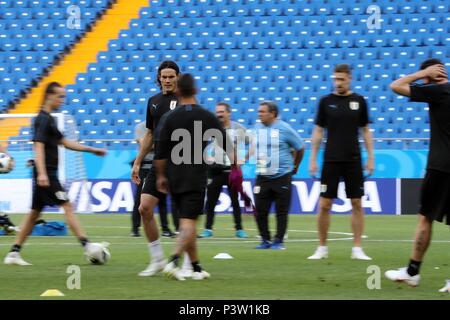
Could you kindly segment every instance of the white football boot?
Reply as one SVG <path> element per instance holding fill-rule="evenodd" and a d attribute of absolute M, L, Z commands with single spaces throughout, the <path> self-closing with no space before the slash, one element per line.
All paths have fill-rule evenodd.
<path fill-rule="evenodd" d="M 307 259 L 312 260 L 317 260 L 324 259 L 328 258 L 328 247 L 326 246 L 319 246 L 314 253 L 314 254 L 307 258 Z"/>
<path fill-rule="evenodd" d="M 446 293 L 444 292 L 450 293 L 450 280 L 446 280 L 446 283 L 444 287 L 439 290 L 439 292 Z"/>
<path fill-rule="evenodd" d="M 191 266 L 191 268 L 187 268 L 183 267 L 179 272 L 179 275 L 185 278 L 189 278 L 192 277 L 193 273 L 193 270 Z"/>
<path fill-rule="evenodd" d="M 15 265 L 26 266 L 33 265 L 23 260 L 19 252 L 9 252 L 6 256 L 4 260 L 4 264 L 7 265 Z"/>
<path fill-rule="evenodd" d="M 210 274 L 207 272 L 203 270 L 200 272 L 192 272 L 192 279 L 195 280 L 202 280 L 210 278 Z"/>
<path fill-rule="evenodd" d="M 165 259 L 161 259 L 163 260 L 156 261 L 152 261 L 147 268 L 139 273 L 138 275 L 143 277 L 147 277 L 152 276 L 163 270 L 167 263 L 167 260 Z"/>
<path fill-rule="evenodd" d="M 166 277 L 180 281 L 185 281 L 185 278 L 181 275 L 180 270 L 180 268 L 175 265 L 174 262 L 169 262 L 164 268 L 162 272 Z"/>
<path fill-rule="evenodd" d="M 354 247 L 352 248 L 351 259 L 362 260 L 371 260 L 373 259 L 366 255 L 361 247 Z"/>
<path fill-rule="evenodd" d="M 410 276 L 407 272 L 407 268 L 406 267 L 395 270 L 389 270 L 385 272 L 385 276 L 389 279 L 393 281 L 400 282 L 404 282 L 409 285 L 409 286 L 414 287 L 418 286 L 420 281 L 420 275 L 418 274 L 414 276 Z"/>

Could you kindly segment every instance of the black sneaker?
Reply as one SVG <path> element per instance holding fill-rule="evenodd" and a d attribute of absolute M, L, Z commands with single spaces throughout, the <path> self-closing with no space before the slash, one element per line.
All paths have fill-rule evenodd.
<path fill-rule="evenodd" d="M 175 233 L 174 233 L 169 229 L 167 230 L 163 230 L 161 235 L 164 237 L 168 237 L 172 238 L 175 237 Z"/>
<path fill-rule="evenodd" d="M 132 231 L 131 236 L 134 237 L 140 237 L 141 236 L 139 232 L 140 231 Z"/>

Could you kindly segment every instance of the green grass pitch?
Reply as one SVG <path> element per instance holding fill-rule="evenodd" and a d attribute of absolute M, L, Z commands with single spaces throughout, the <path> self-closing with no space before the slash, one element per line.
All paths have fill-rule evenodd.
<path fill-rule="evenodd" d="M 209 280 L 179 282 L 165 278 L 162 274 L 152 277 L 137 277 L 138 272 L 145 268 L 149 258 L 145 238 L 130 238 L 130 216 L 126 214 L 79 215 L 91 241 L 107 241 L 111 243 L 112 259 L 104 266 L 90 265 L 84 258 L 81 247 L 74 237 L 30 237 L 22 251 L 24 259 L 31 262 L 33 266 L 24 267 L 0 265 L 1 284 L 0 299 L 155 299 L 159 300 L 186 299 L 212 300 L 219 299 L 283 299 L 450 299 L 450 294 L 437 292 L 450 277 L 450 233 L 447 225 L 434 223 L 433 240 L 422 268 L 422 282 L 418 288 L 410 288 L 403 284 L 393 283 L 384 278 L 384 271 L 404 266 L 409 258 L 417 216 L 395 216 L 367 215 L 366 222 L 364 248 L 373 261 L 356 261 L 350 259 L 351 242 L 350 215 L 333 215 L 329 244 L 330 256 L 328 260 L 310 261 L 306 259 L 317 247 L 316 218 L 312 215 L 290 215 L 289 220 L 289 231 L 285 251 L 253 249 L 258 242 L 255 224 L 251 216 L 244 216 L 244 226 L 251 236 L 248 240 L 234 238 L 231 215 L 217 215 L 214 238 L 198 240 L 201 264 L 212 276 Z M 70 265 L 79 265 L 81 272 L 81 289 L 69 290 L 66 285 L 69 275 L 66 271 Z M 366 272 L 370 265 L 379 266 L 381 273 L 380 289 L 367 289 L 367 279 L 374 274 Z M 14 240 L 13 236 L 0 236 L 0 255 L 4 257 Z M 57 298 L 43 298 L 39 296 L 47 289 L 60 289 L 66 296 Z M 171 253 L 174 243 L 173 239 L 161 238 L 166 255 Z M 228 253 L 235 258 L 231 260 L 214 260 L 213 256 L 222 252 Z M 45 220 L 62 220 L 62 215 L 44 215 Z M 19 225 L 24 215 L 12 215 L 12 221 Z M 273 230 L 276 223 L 271 215 L 270 225 Z M 202 217 L 198 226 L 202 228 Z"/>

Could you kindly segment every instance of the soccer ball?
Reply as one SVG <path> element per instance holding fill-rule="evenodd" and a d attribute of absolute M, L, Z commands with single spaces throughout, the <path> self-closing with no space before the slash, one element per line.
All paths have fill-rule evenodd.
<path fill-rule="evenodd" d="M 8 155 L 4 153 L 0 153 L 0 173 L 5 174 L 3 173 L 8 173 L 13 170 L 14 164 L 14 160 Z"/>
<path fill-rule="evenodd" d="M 111 255 L 109 249 L 108 250 L 109 243 L 105 242 L 101 242 L 103 243 L 89 243 L 86 252 L 86 256 L 88 261 L 93 264 L 100 265 L 105 264 L 111 257 Z"/>

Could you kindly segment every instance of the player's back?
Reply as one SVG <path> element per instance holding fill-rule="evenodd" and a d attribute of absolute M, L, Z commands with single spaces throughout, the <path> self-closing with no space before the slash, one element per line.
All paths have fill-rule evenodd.
<path fill-rule="evenodd" d="M 171 187 L 170 188 L 172 193 L 179 193 L 191 191 L 203 190 L 206 185 L 206 174 L 207 168 L 204 157 L 204 151 L 209 141 L 205 134 L 209 129 L 216 129 L 215 134 L 219 134 L 226 135 L 220 123 L 212 113 L 197 105 L 184 105 L 179 107 L 165 116 L 164 123 L 160 123 L 162 127 L 159 139 L 161 147 L 165 149 L 168 156 L 168 175 Z"/>
<path fill-rule="evenodd" d="M 450 83 L 448 82 L 444 84 L 435 84 L 415 85 L 411 86 L 411 101 L 422 102 L 428 103 L 429 107 L 430 129 L 430 151 L 428 157 L 428 169 L 434 169 L 450 173 Z"/>

